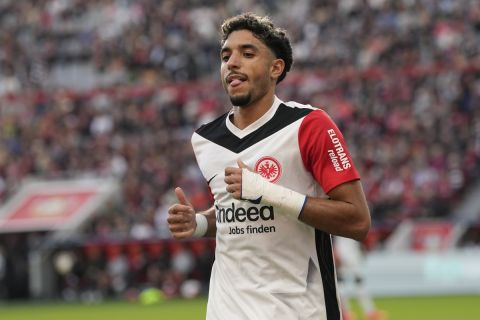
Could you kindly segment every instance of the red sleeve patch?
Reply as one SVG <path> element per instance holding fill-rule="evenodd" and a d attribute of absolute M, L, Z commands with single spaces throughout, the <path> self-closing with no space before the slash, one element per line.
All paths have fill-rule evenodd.
<path fill-rule="evenodd" d="M 331 118 L 322 110 L 316 110 L 307 115 L 302 122 L 300 127 L 298 136 L 301 155 L 305 167 L 322 187 L 326 193 L 341 184 L 349 181 L 356 180 L 360 178 L 347 149 L 343 136 Z"/>

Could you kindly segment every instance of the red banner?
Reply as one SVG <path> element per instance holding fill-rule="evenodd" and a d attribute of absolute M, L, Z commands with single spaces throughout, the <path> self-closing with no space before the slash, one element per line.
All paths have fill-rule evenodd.
<path fill-rule="evenodd" d="M 60 182 L 44 182 L 35 184 L 31 184 L 20 191 L 5 205 L 0 209 L 0 232 L 35 231 L 44 231 L 74 228 L 80 224 L 100 206 L 105 200 L 104 196 L 106 188 L 103 188 L 104 184 L 100 181 L 93 183 L 77 183 L 74 181 L 64 181 Z"/>

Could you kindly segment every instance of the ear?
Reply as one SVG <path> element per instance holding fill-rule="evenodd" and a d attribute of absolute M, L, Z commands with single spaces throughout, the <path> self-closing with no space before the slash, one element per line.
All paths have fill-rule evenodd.
<path fill-rule="evenodd" d="M 275 59 L 273 60 L 272 61 L 272 66 L 271 64 L 270 74 L 272 79 L 278 79 L 282 73 L 285 67 L 285 63 L 283 59 Z"/>

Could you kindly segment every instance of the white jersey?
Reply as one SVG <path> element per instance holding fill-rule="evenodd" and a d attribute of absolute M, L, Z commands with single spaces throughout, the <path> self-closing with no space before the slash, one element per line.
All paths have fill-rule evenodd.
<path fill-rule="evenodd" d="M 293 102 L 285 103 L 275 97 L 274 103 L 267 113 L 243 130 L 234 126 L 229 117 L 231 112 L 198 129 L 192 136 L 192 143 L 199 166 L 212 191 L 217 221 L 216 254 L 211 276 L 207 316 L 208 320 L 261 319 L 289 320 L 296 319 L 341 319 L 336 284 L 336 277 L 332 253 L 331 236 L 286 215 L 278 208 L 267 204 L 236 200 L 226 190 L 224 179 L 224 168 L 237 165 L 238 158 L 270 181 L 309 196 L 321 197 L 339 184 L 358 179 L 358 174 L 347 151 L 343 137 L 333 122 L 324 111 Z"/>

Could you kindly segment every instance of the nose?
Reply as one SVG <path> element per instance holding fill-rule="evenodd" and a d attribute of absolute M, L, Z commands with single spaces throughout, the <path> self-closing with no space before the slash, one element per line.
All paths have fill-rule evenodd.
<path fill-rule="evenodd" d="M 240 56 L 238 53 L 232 52 L 227 62 L 227 66 L 229 70 L 232 69 L 239 68 L 240 66 Z"/>

